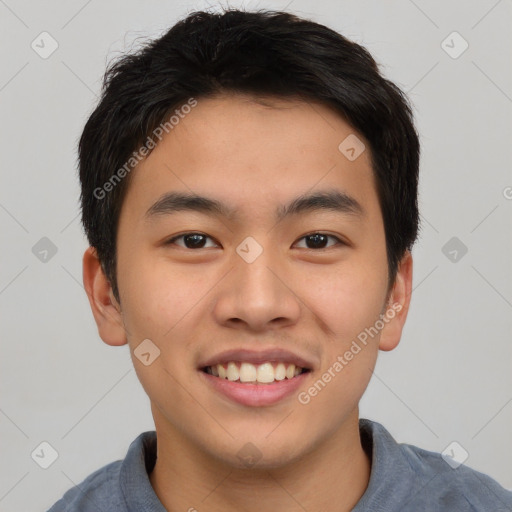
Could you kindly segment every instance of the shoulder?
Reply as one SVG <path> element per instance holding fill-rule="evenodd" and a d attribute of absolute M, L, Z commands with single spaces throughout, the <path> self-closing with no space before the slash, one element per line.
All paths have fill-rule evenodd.
<path fill-rule="evenodd" d="M 124 459 L 109 463 L 91 474 L 79 484 L 73 486 L 64 494 L 62 498 L 51 507 L 47 512 L 97 512 L 101 510 L 112 512 L 124 512 L 128 510 L 128 502 L 131 510 L 144 510 L 148 503 L 153 505 L 152 511 L 158 508 L 159 502 L 152 488 L 148 475 L 152 469 L 156 460 L 156 431 L 147 431 L 139 435 L 131 444 Z"/>
<path fill-rule="evenodd" d="M 383 511 L 400 510 L 404 512 L 423 510 L 470 512 L 499 512 L 512 511 L 512 492 L 507 490 L 489 476 L 457 462 L 452 458 L 408 444 L 397 443 L 388 431 L 379 423 L 362 418 L 360 426 L 363 443 L 372 451 L 372 472 L 367 490 L 356 510 L 368 510 L 378 506 Z"/>
<path fill-rule="evenodd" d="M 416 476 L 416 496 L 412 503 L 434 503 L 442 510 L 475 511 L 512 511 L 512 492 L 507 490 L 489 476 L 436 452 L 429 451 L 412 445 L 404 444 L 398 444 L 400 449 L 411 470 Z"/>
<path fill-rule="evenodd" d="M 125 511 L 125 506 L 123 498 L 119 490 L 119 472 L 123 461 L 115 461 L 97 470 L 91 474 L 80 483 L 72 487 L 64 494 L 62 498 L 51 507 L 47 512 L 73 512 L 77 511 L 84 512 L 97 512 L 98 510 L 121 511 Z"/>

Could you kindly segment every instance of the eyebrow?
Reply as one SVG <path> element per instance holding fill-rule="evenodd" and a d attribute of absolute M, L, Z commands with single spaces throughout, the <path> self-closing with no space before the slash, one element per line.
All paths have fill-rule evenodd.
<path fill-rule="evenodd" d="M 299 196 L 285 205 L 279 205 L 275 212 L 276 221 L 280 221 L 287 217 L 303 214 L 309 212 L 327 210 L 362 218 L 366 214 L 363 206 L 354 198 L 343 192 L 335 189 L 329 189 L 324 191 Z M 238 210 L 214 199 L 194 194 L 175 192 L 170 192 L 163 195 L 153 204 L 149 207 L 144 216 L 147 221 L 161 215 L 169 215 L 181 211 L 193 211 L 212 216 L 223 217 L 231 220 L 235 218 Z"/>

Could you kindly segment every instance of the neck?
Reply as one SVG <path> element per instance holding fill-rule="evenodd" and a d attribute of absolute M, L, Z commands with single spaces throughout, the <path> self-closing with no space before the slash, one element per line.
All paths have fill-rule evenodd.
<path fill-rule="evenodd" d="M 152 487 L 165 508 L 170 511 L 192 511 L 233 512 L 237 511 L 258 512 L 262 510 L 311 511 L 333 512 L 350 511 L 362 496 L 369 482 L 371 463 L 361 444 L 357 408 L 348 420 L 327 440 L 311 449 L 294 462 L 268 469 L 235 468 L 201 450 L 177 430 L 158 430 L 159 422 L 155 421 L 157 429 L 157 460 L 150 477 Z"/>

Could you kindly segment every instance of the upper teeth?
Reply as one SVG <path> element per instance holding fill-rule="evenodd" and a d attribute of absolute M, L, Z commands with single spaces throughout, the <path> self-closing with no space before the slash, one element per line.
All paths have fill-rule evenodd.
<path fill-rule="evenodd" d="M 207 367 L 207 372 L 215 376 L 232 381 L 249 382 L 270 383 L 275 380 L 280 381 L 286 378 L 290 379 L 301 373 L 302 368 L 297 367 L 293 364 L 277 363 L 275 367 L 271 362 L 266 362 L 257 366 L 247 362 L 238 363 L 231 361 L 225 366 L 221 364 Z"/>

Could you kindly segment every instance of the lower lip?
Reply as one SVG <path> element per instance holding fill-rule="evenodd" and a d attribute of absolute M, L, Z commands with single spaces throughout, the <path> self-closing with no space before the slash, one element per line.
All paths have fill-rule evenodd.
<path fill-rule="evenodd" d="M 217 391 L 234 401 L 243 405 L 258 407 L 259 406 L 265 406 L 274 404 L 294 393 L 308 377 L 311 372 L 305 372 L 291 379 L 286 379 L 267 384 L 252 384 L 229 381 L 228 379 L 220 378 L 199 370 L 208 383 Z"/>

